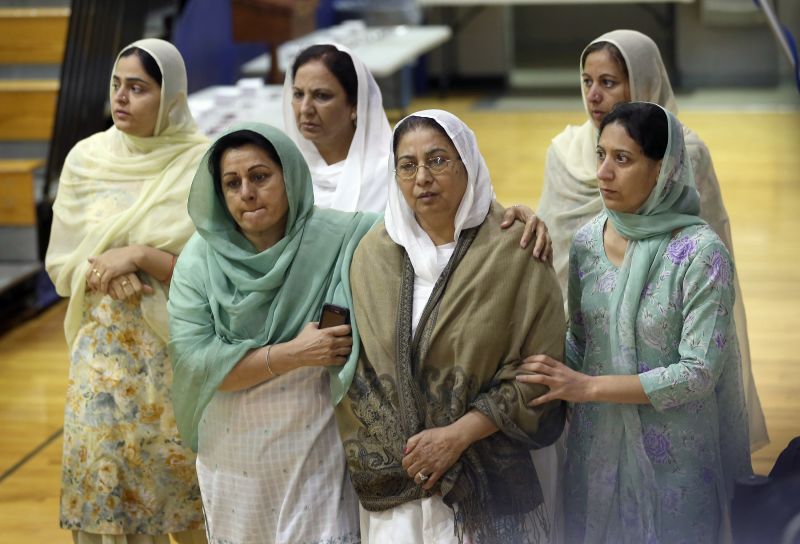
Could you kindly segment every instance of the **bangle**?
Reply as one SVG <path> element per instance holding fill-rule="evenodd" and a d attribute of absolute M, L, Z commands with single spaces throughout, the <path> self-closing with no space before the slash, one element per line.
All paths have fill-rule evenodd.
<path fill-rule="evenodd" d="M 268 345 L 267 348 L 265 359 L 265 363 L 266 369 L 269 374 L 268 379 L 272 379 L 278 376 L 277 375 L 274 371 L 273 372 L 270 366 L 270 353 L 272 346 L 273 345 Z"/>
<path fill-rule="evenodd" d="M 166 279 L 165 283 L 170 283 L 173 275 L 174 270 L 178 257 L 177 255 L 172 255 L 171 258 L 170 269 Z"/>

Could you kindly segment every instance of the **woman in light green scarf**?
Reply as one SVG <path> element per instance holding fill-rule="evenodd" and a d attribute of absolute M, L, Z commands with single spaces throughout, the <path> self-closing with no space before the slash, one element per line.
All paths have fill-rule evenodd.
<path fill-rule="evenodd" d="M 348 213 L 314 208 L 311 175 L 297 147 L 280 130 L 261 124 L 240 124 L 219 138 L 202 160 L 189 195 L 189 213 L 198 231 L 183 251 L 174 273 L 169 300 L 171 347 L 175 375 L 173 397 L 179 431 L 198 453 L 197 468 L 211 542 L 358 542 L 357 502 L 346 475 L 342 449 L 333 420 L 333 405 L 346 391 L 353 369 L 350 363 L 359 354 L 358 335 L 346 325 L 319 330 L 314 323 L 324 302 L 350 307 L 349 267 L 353 249 L 379 216 L 367 213 Z"/>
<path fill-rule="evenodd" d="M 521 369 L 534 374 L 517 376 L 519 381 L 547 385 L 551 391 L 533 402 L 534 406 L 556 398 L 574 403 L 567 448 L 564 510 L 567 542 L 723 542 L 730 539 L 728 512 L 734 479 L 751 474 L 747 423 L 735 329 L 732 316 L 735 295 L 731 257 L 722 241 L 698 215 L 700 205 L 680 123 L 666 110 L 654 104 L 634 102 L 619 105 L 602 120 L 597 148 L 599 186 L 606 210 L 576 233 L 570 256 L 569 295 L 570 326 L 567 337 L 567 365 L 546 356 L 530 357 Z"/>

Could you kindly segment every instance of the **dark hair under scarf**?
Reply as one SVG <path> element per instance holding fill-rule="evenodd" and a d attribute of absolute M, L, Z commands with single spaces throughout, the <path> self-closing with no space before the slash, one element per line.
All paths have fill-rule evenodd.
<path fill-rule="evenodd" d="M 349 264 L 360 239 L 378 220 L 378 215 L 359 212 L 351 214 L 314 208 L 311 176 L 302 154 L 290 138 L 277 128 L 258 123 L 240 123 L 219 138 L 242 132 L 258 133 L 274 147 L 282 166 L 288 203 L 285 236 L 277 243 L 259 253 L 237 228 L 225 204 L 215 193 L 208 164 L 212 151 L 207 151 L 197 168 L 188 200 L 188 210 L 197 231 L 181 253 L 172 278 L 168 306 L 170 318 L 170 348 L 174 375 L 172 396 L 177 425 L 184 441 L 197 451 L 199 423 L 205 408 L 230 370 L 250 350 L 272 343 L 284 342 L 293 339 L 307 323 L 316 319 L 324 301 L 352 308 L 352 298 L 349 283 Z M 335 403 L 340 401 L 348 389 L 358 358 L 359 343 L 357 323 L 353 323 L 353 348 L 345 367 L 329 367 L 331 397 Z M 206 312 L 213 316 L 213 322 L 196 327 L 198 316 Z"/>
<path fill-rule="evenodd" d="M 434 119 L 426 117 L 412 115 L 407 117 L 398 124 L 394 132 L 392 142 L 392 151 L 396 158 L 398 145 L 401 138 L 410 131 L 422 128 L 428 128 L 437 131 L 453 144 L 452 140 L 443 127 L 437 123 Z"/>
<path fill-rule="evenodd" d="M 250 130 L 240 130 L 223 135 L 212 146 L 209 151 L 208 170 L 212 177 L 216 194 L 224 201 L 224 197 L 221 186 L 222 180 L 221 162 L 223 153 L 230 149 L 237 149 L 249 145 L 254 145 L 262 150 L 282 169 L 283 167 L 279 156 L 274 146 L 262 135 Z"/>
<path fill-rule="evenodd" d="M 612 59 L 623 74 L 627 81 L 629 78 L 627 64 L 620 50 L 613 43 L 601 41 L 590 44 L 584 51 L 581 58 L 581 68 L 585 67 L 585 63 L 588 56 L 594 52 L 603 51 L 607 51 Z"/>
<path fill-rule="evenodd" d="M 320 61 L 337 80 L 345 91 L 348 103 L 355 106 L 358 101 L 358 79 L 354 65 L 350 55 L 338 49 L 333 45 L 321 44 L 311 46 L 302 51 L 295 60 L 292 67 L 292 80 L 295 80 L 298 69 L 307 63 L 316 60 Z"/>
<path fill-rule="evenodd" d="M 601 134 L 606 126 L 617 123 L 624 127 L 629 137 L 636 141 L 646 156 L 654 161 L 662 160 L 666 152 L 669 138 L 669 131 L 668 118 L 662 108 L 655 104 L 643 102 L 618 103 L 605 117 L 600 124 L 599 133 Z"/>
<path fill-rule="evenodd" d="M 163 77 L 158 65 L 154 58 L 146 51 L 134 46 L 126 49 L 119 55 L 120 58 L 124 58 L 135 55 L 140 61 L 146 73 L 161 86 Z"/>

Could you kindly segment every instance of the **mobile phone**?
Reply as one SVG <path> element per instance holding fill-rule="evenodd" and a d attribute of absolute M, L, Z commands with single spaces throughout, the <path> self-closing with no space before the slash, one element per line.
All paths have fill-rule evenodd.
<path fill-rule="evenodd" d="M 320 329 L 342 325 L 349 324 L 349 310 L 346 308 L 327 303 L 323 305 L 318 327 Z"/>

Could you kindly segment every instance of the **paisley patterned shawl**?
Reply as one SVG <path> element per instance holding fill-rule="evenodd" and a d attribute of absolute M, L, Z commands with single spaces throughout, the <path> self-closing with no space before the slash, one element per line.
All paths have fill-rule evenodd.
<path fill-rule="evenodd" d="M 372 512 L 386 510 L 427 495 L 408 477 L 401 465 L 406 439 L 425 429 L 449 425 L 474 408 L 482 412 L 501 430 L 471 446 L 442 478 L 433 493 L 441 493 L 445 502 L 454 508 L 457 533 L 462 539 L 466 533 L 475 542 L 522 542 L 539 540 L 536 528 L 545 529 L 541 488 L 528 450 L 552 444 L 562 432 L 565 413 L 564 403 L 554 402 L 537 409 L 528 408 L 526 403 L 546 390 L 541 386 L 525 386 L 515 381 L 516 368 L 524 356 L 538 352 L 557 357 L 563 353 L 564 316 L 560 292 L 551 267 L 530 259 L 516 244 L 520 231 L 517 225 L 507 232 L 500 229 L 502 209 L 494 203 L 483 225 L 463 231 L 450 260 L 435 285 L 413 338 L 411 332 L 414 271 L 406 250 L 392 241 L 384 228 L 378 227 L 365 237 L 355 254 L 351 272 L 355 319 L 362 331 L 363 347 L 349 393 L 337 408 L 337 417 L 352 479 L 364 507 Z"/>

